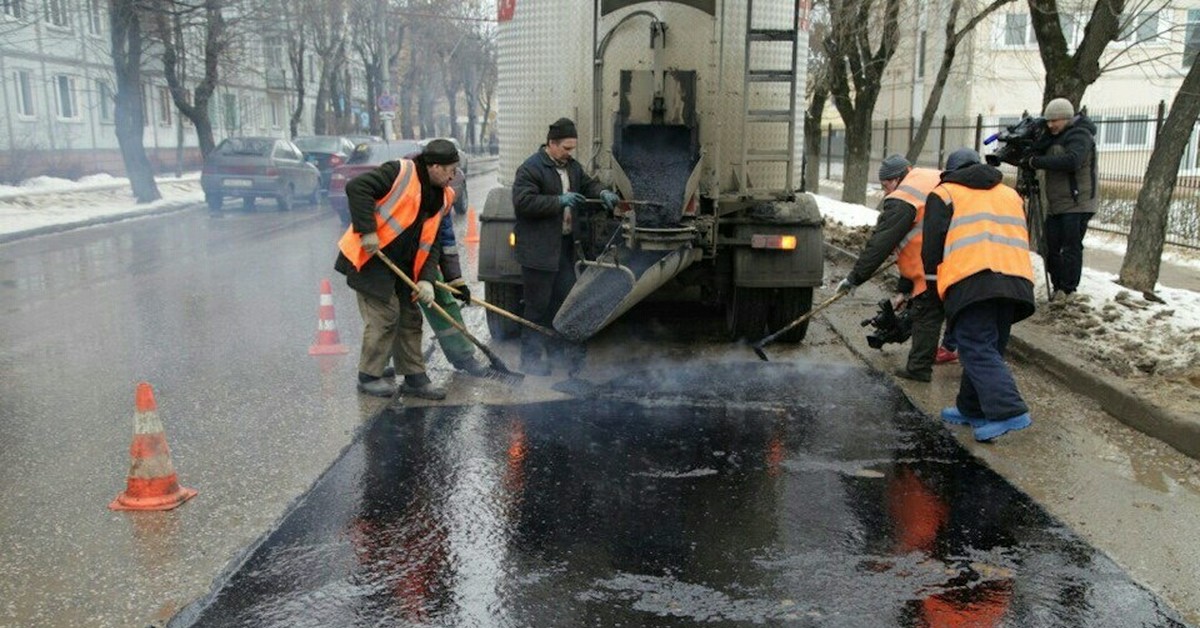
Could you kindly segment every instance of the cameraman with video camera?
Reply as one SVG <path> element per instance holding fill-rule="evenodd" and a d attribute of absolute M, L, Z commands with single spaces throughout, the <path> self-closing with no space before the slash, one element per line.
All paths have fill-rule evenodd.
<path fill-rule="evenodd" d="M 894 250 L 897 255 L 897 265 L 901 276 L 897 283 L 897 295 L 892 298 L 890 314 L 906 302 L 910 311 L 912 344 L 906 366 L 897 368 L 894 372 L 898 377 L 923 382 L 930 382 L 943 317 L 941 304 L 936 295 L 926 290 L 925 275 L 921 260 L 922 228 L 926 199 L 935 186 L 939 184 L 941 174 L 938 170 L 913 167 L 903 155 L 893 154 L 882 161 L 878 173 L 880 183 L 886 194 L 881 207 L 878 219 L 870 238 L 851 272 L 836 288 L 839 293 L 849 292 L 872 276 L 876 270 Z M 883 342 L 897 340 L 880 337 Z"/>
<path fill-rule="evenodd" d="M 1094 123 L 1083 114 L 1076 116 L 1073 105 L 1066 98 L 1055 98 L 1046 105 L 1043 114 L 1047 131 L 1033 144 L 1031 154 L 1021 160 L 1021 167 L 1044 171 L 1044 184 L 1042 188 L 1046 202 L 1045 236 L 1047 251 L 1045 262 L 1054 291 L 1053 299 L 1064 296 L 1070 300 L 1078 287 L 1082 270 L 1083 242 L 1089 221 L 1097 208 L 1098 177 L 1097 158 L 1094 137 L 1096 129 Z"/>

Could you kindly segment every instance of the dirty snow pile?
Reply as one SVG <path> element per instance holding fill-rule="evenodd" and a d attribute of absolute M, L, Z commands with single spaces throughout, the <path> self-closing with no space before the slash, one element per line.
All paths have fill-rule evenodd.
<path fill-rule="evenodd" d="M 1200 293 L 1160 285 L 1155 293 L 1164 303 L 1158 303 L 1117 284 L 1115 274 L 1085 267 L 1078 292 L 1072 300 L 1048 302 L 1042 258 L 1033 254 L 1038 312 L 1027 322 L 1054 329 L 1062 339 L 1078 347 L 1081 353 L 1110 372 L 1122 377 L 1158 375 L 1163 377 L 1187 379 L 1200 386 Z M 857 254 L 868 239 L 878 215 L 874 209 L 817 196 L 818 205 L 827 221 L 827 237 L 830 242 Z M 1124 254 L 1123 237 L 1091 231 L 1086 238 L 1084 260 L 1086 266 L 1088 249 L 1103 249 Z M 1200 252 L 1174 251 L 1163 258 L 1200 272 Z"/>
<path fill-rule="evenodd" d="M 127 180 L 106 174 L 91 175 L 76 181 L 42 176 L 24 181 L 18 186 L 0 186 L 0 235 L 14 233 L 57 224 L 82 222 L 106 216 L 153 210 L 166 206 L 204 201 L 197 173 L 190 173 L 178 178 L 171 176 L 157 177 L 157 182 L 163 199 L 146 205 L 136 205 Z"/>

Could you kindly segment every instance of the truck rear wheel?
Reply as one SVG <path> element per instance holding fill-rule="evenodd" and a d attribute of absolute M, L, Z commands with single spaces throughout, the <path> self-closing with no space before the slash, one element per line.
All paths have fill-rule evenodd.
<path fill-rule="evenodd" d="M 805 288 L 780 288 L 774 299 L 769 318 L 770 333 L 778 331 L 811 310 L 813 297 L 813 287 Z M 777 340 L 782 342 L 799 343 L 805 338 L 810 320 L 806 321 L 780 336 Z"/>
<path fill-rule="evenodd" d="M 521 315 L 522 287 L 518 284 L 491 282 L 485 282 L 485 299 L 490 303 L 513 314 Z M 521 331 L 521 324 L 493 312 L 488 311 L 486 316 L 489 332 L 493 339 L 504 340 L 517 337 Z"/>
<path fill-rule="evenodd" d="M 726 328 L 731 339 L 735 340 L 742 339 L 752 342 L 759 340 L 768 333 L 767 326 L 772 289 L 739 287 L 735 287 L 730 299 L 726 304 Z"/>

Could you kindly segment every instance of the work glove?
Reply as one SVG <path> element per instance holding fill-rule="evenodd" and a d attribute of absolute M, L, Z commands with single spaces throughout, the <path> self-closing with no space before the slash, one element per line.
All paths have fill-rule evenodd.
<path fill-rule="evenodd" d="M 431 305 L 435 299 L 435 293 L 433 284 L 430 281 L 422 280 L 417 282 L 417 288 L 416 295 L 418 300 L 425 305 Z"/>
<path fill-rule="evenodd" d="M 1037 169 L 1033 162 L 1034 162 L 1035 156 L 1027 156 L 1022 158 L 1019 162 L 1019 167 L 1030 170 L 1035 170 Z"/>
<path fill-rule="evenodd" d="M 612 211 L 619 201 L 618 195 L 611 191 L 605 190 L 600 193 L 600 197 L 607 210 Z"/>
<path fill-rule="evenodd" d="M 848 277 L 847 277 L 838 284 L 836 288 L 836 293 L 840 295 L 852 295 L 857 287 L 856 284 L 852 283 Z"/>
<path fill-rule="evenodd" d="M 372 232 L 370 233 L 362 234 L 360 239 L 362 248 L 367 254 L 373 256 L 379 249 L 379 238 L 376 232 Z"/>
<path fill-rule="evenodd" d="M 464 279 L 458 278 L 448 283 L 449 286 L 457 290 L 457 294 L 451 293 L 458 299 L 465 305 L 469 305 L 471 302 L 471 293 L 469 288 Z"/>
<path fill-rule="evenodd" d="M 893 307 L 893 310 L 898 312 L 903 310 L 907 305 L 910 300 L 911 296 L 909 293 L 895 292 L 890 300 Z"/>
<path fill-rule="evenodd" d="M 575 208 L 583 205 L 586 201 L 586 197 L 577 192 L 570 192 L 559 195 L 558 199 L 560 206 Z"/>

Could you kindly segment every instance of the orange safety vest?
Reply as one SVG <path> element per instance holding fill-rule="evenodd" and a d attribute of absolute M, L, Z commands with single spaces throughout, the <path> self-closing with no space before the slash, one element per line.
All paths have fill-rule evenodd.
<path fill-rule="evenodd" d="M 375 202 L 376 233 L 379 238 L 379 249 L 383 249 L 415 221 L 419 213 L 421 198 L 421 184 L 416 172 L 416 165 L 413 161 L 405 159 L 401 161 L 401 168 L 388 194 Z M 441 219 L 452 205 L 455 195 L 450 186 L 445 186 L 444 191 L 444 202 L 442 208 L 423 223 L 419 236 L 419 245 L 410 279 L 417 281 L 437 237 Z M 371 257 L 361 246 L 361 236 L 350 225 L 339 241 L 338 247 L 359 271 Z"/>
<path fill-rule="evenodd" d="M 910 230 L 896 247 L 897 265 L 901 275 L 913 282 L 912 296 L 917 296 L 926 290 L 925 276 L 921 254 L 923 239 L 923 221 L 927 196 L 940 182 L 940 171 L 923 168 L 913 168 L 904 178 L 898 187 L 892 192 L 886 195 L 885 199 L 897 199 L 913 206 L 916 210 L 914 222 Z"/>
<path fill-rule="evenodd" d="M 1033 273 L 1029 250 L 1029 241 L 1022 201 L 1016 191 L 1003 184 L 987 190 L 976 189 L 953 183 L 944 183 L 933 190 L 951 210 L 952 217 L 944 244 L 943 258 L 937 269 L 938 295 L 944 300 L 949 287 L 968 277 L 984 270 L 1024 278 L 1033 283 Z"/>

